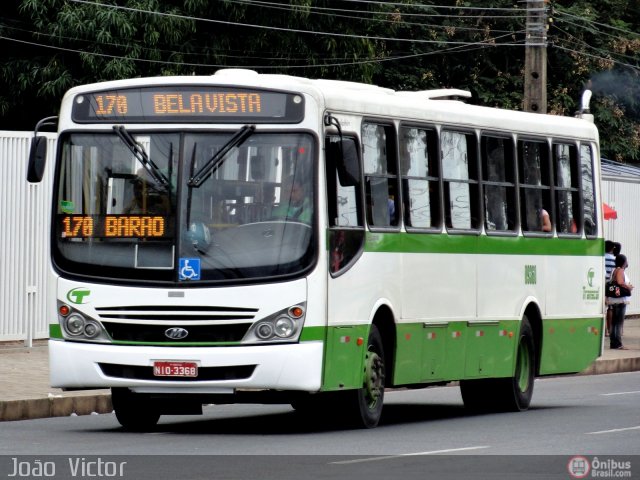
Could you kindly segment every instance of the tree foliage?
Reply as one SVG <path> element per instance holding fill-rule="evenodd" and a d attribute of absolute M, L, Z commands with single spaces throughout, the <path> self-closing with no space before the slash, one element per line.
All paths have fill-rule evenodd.
<path fill-rule="evenodd" d="M 264 72 L 368 82 L 398 90 L 415 90 L 449 87 L 471 90 L 474 103 L 521 110 L 524 87 L 525 2 L 490 0 L 484 2 L 409 0 L 390 2 L 358 2 L 343 0 L 292 0 L 277 3 L 252 0 L 18 0 L 7 4 L 0 19 L 0 38 L 3 48 L 0 54 L 0 129 L 31 129 L 39 119 L 56 112 L 63 93 L 72 86 L 104 80 L 144 76 L 210 74 L 223 67 L 251 68 Z M 603 155 L 620 161 L 640 162 L 640 34 L 640 0 L 579 0 L 550 4 L 548 39 L 548 112 L 561 115 L 574 115 L 582 89 L 589 84 L 595 93 L 591 107 L 601 134 Z"/>

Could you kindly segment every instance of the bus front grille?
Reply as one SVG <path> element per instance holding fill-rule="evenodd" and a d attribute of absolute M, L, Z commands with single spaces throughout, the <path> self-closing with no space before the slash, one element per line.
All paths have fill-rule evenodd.
<path fill-rule="evenodd" d="M 157 321 L 171 322 L 190 321 L 207 321 L 211 322 L 222 321 L 252 321 L 259 309 L 255 308 L 216 306 L 149 306 L 140 305 L 136 306 L 119 306 L 97 307 L 96 310 L 100 318 L 104 320 Z"/>
<path fill-rule="evenodd" d="M 169 330 L 179 326 L 179 322 L 170 325 L 117 323 L 113 322 L 103 321 L 103 326 L 113 341 L 128 342 L 137 342 L 171 344 L 216 343 L 231 343 L 241 341 L 250 327 L 251 323 L 188 325 L 181 326 L 181 330 L 185 331 L 186 335 L 181 338 L 176 338 L 167 334 Z"/>

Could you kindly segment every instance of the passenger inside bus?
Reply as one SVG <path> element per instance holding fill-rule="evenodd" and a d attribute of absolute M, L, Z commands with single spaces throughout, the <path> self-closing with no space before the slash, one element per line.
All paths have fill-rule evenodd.
<path fill-rule="evenodd" d="M 552 227 L 549 214 L 544 208 L 539 208 L 538 211 L 538 215 L 540 220 L 541 230 L 544 232 L 551 232 L 552 228 Z"/>

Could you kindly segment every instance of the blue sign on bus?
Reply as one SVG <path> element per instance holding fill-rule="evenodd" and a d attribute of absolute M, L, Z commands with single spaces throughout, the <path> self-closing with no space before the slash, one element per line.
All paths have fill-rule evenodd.
<path fill-rule="evenodd" d="M 200 280 L 201 269 L 200 264 L 200 258 L 179 258 L 179 280 Z"/>

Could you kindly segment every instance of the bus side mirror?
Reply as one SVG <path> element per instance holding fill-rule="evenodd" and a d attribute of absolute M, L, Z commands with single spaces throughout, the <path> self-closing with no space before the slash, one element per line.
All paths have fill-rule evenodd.
<path fill-rule="evenodd" d="M 337 158 L 337 170 L 340 183 L 343 186 L 356 186 L 360 184 L 360 165 L 358 153 L 355 143 L 352 139 L 344 139 L 340 141 L 341 147 L 341 157 L 339 152 Z"/>
<path fill-rule="evenodd" d="M 47 126 L 55 125 L 58 118 L 54 116 L 41 119 L 36 125 L 31 143 L 28 162 L 27 175 L 27 181 L 34 183 L 38 183 L 42 181 L 46 164 L 47 148 L 47 137 L 38 135 L 38 133 L 42 127 Z"/>
<path fill-rule="evenodd" d="M 40 183 L 43 177 L 46 164 L 47 146 L 47 138 L 43 136 L 34 136 L 31 141 L 31 145 L 29 155 L 27 174 L 27 182 Z"/>

